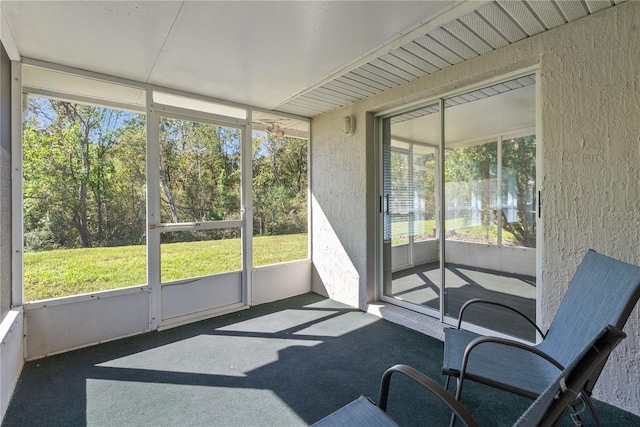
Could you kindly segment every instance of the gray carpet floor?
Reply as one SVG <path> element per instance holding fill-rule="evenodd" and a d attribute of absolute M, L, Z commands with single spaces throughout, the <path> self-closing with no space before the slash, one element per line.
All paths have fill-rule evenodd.
<path fill-rule="evenodd" d="M 441 381 L 442 342 L 314 294 L 308 294 L 165 331 L 148 333 L 26 363 L 2 426 L 300 426 L 309 425 L 361 395 L 378 399 L 380 377 L 385 369 L 397 363 L 408 364 Z M 393 379 L 388 413 L 403 426 L 447 425 L 450 413 L 407 380 Z M 469 382 L 462 400 L 483 426 L 510 425 L 530 405 L 530 400 Z M 597 401 L 600 414 L 606 426 L 640 425 L 640 418 Z"/>

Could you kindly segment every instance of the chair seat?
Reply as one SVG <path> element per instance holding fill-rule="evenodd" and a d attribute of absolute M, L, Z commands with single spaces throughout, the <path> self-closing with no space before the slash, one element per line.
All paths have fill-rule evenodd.
<path fill-rule="evenodd" d="M 541 394 L 558 375 L 560 371 L 549 362 L 536 355 L 525 350 L 494 343 L 484 343 L 474 349 L 470 358 L 465 376 L 470 379 L 490 385 L 498 385 L 502 388 L 527 396 L 534 398 Z M 449 328 L 445 329 L 443 374 L 458 376 L 460 371 L 465 348 L 474 339 L 481 336 L 468 331 Z"/>
<path fill-rule="evenodd" d="M 349 427 L 358 426 L 381 427 L 397 427 L 396 423 L 388 417 L 386 413 L 364 396 L 361 396 L 355 400 L 312 425 L 312 427 Z"/>

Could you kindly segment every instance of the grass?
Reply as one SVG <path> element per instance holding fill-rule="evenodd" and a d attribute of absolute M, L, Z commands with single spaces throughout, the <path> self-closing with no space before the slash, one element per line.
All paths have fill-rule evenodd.
<path fill-rule="evenodd" d="M 471 226 L 464 226 L 464 218 L 453 218 L 445 221 L 447 234 L 455 230 L 455 240 L 466 240 L 474 242 L 486 240 L 488 230 L 488 239 L 493 242 L 497 241 L 497 226 L 492 225 L 487 228 L 481 225 Z M 395 236 L 392 240 L 392 245 L 405 244 L 408 242 L 408 221 L 401 221 L 392 223 L 392 235 Z M 433 218 L 429 220 L 415 221 L 414 230 L 424 230 L 424 233 L 432 236 L 436 222 Z M 504 243 L 509 242 L 514 240 L 513 235 L 506 230 L 502 230 L 502 238 Z M 413 231 L 417 235 L 421 234 L 419 231 Z M 449 238 L 454 238 L 448 234 Z"/>
<path fill-rule="evenodd" d="M 33 301 L 146 284 L 146 245 L 58 250 L 39 252 L 29 252 L 24 254 L 24 301 Z M 227 239 L 223 240 L 162 244 L 161 249 L 161 276 L 163 282 L 241 269 L 240 239 Z M 307 234 L 286 235 L 253 237 L 253 266 L 259 266 L 307 258 Z"/>

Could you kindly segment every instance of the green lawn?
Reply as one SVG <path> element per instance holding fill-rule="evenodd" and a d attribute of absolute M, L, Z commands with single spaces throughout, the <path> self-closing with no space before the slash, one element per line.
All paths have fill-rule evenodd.
<path fill-rule="evenodd" d="M 146 284 L 146 247 L 142 245 L 121 247 L 56 250 L 24 253 L 24 301 L 32 301 Z M 227 239 L 224 240 L 163 244 L 161 249 L 162 267 L 161 273 L 163 282 L 184 278 L 193 277 L 241 269 L 240 248 L 240 239 Z M 293 234 L 276 236 L 261 236 L 253 238 L 254 252 L 254 266 L 259 266 L 307 258 L 307 234 Z"/>
<path fill-rule="evenodd" d="M 458 240 L 465 240 L 466 237 L 469 241 L 475 242 L 487 237 L 487 230 L 483 225 L 475 226 L 464 226 L 464 218 L 452 218 L 445 221 L 447 233 L 455 232 Z M 406 244 L 408 241 L 407 235 L 408 231 L 408 221 L 399 221 L 392 223 L 392 245 Z M 418 220 L 414 226 L 416 235 L 422 234 L 418 230 L 424 230 L 424 234 L 432 234 L 436 223 L 434 219 L 429 220 L 423 220 L 421 224 Z M 488 237 L 491 242 L 497 240 L 497 226 L 491 225 L 488 229 Z M 506 230 L 502 230 L 502 237 L 503 241 L 509 241 L 513 240 L 513 235 Z"/>

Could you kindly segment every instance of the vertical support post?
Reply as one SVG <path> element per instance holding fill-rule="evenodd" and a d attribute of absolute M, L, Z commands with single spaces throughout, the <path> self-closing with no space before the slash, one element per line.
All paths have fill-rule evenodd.
<path fill-rule="evenodd" d="M 146 122 L 146 145 L 147 193 L 147 228 L 146 232 L 147 242 L 147 284 L 149 291 L 149 330 L 157 329 L 161 320 L 161 288 L 160 265 L 161 260 L 160 251 L 160 230 L 157 226 L 161 224 L 160 211 L 159 184 L 159 147 L 160 143 L 159 126 L 159 118 L 154 106 L 152 89 L 147 89 L 146 96 L 147 117 Z"/>
<path fill-rule="evenodd" d="M 502 192 L 503 186 L 502 161 L 502 150 L 503 136 L 499 135 L 497 142 L 497 181 L 496 202 L 497 210 L 496 208 L 497 222 L 497 246 L 500 247 L 502 246 L 502 223 L 503 219 L 502 210 L 503 196 Z"/>
<path fill-rule="evenodd" d="M 241 247 L 242 259 L 242 296 L 244 305 L 252 305 L 253 250 L 253 204 L 252 181 L 252 159 L 253 155 L 252 150 L 252 110 L 247 111 L 247 125 L 241 127 L 242 136 L 241 159 L 241 216 L 243 225 L 241 230 L 242 240 Z"/>
<path fill-rule="evenodd" d="M 22 76 L 22 63 L 12 60 L 11 67 L 11 166 L 12 211 L 11 215 L 12 243 L 11 303 L 13 307 L 22 305 L 24 301 L 23 290 L 23 178 L 22 116 L 23 110 Z"/>
<path fill-rule="evenodd" d="M 439 219 L 440 224 L 439 231 L 440 267 L 440 296 L 439 301 L 440 317 L 440 321 L 444 323 L 445 311 L 445 295 L 446 289 L 445 278 L 446 274 L 445 265 L 445 248 L 446 226 L 445 222 L 446 218 L 445 177 L 445 102 L 443 98 L 439 98 L 440 122 L 440 140 L 439 157 L 438 161 L 439 165 L 439 174 L 437 182 L 439 183 L 440 189 L 439 200 L 440 204 Z"/>

